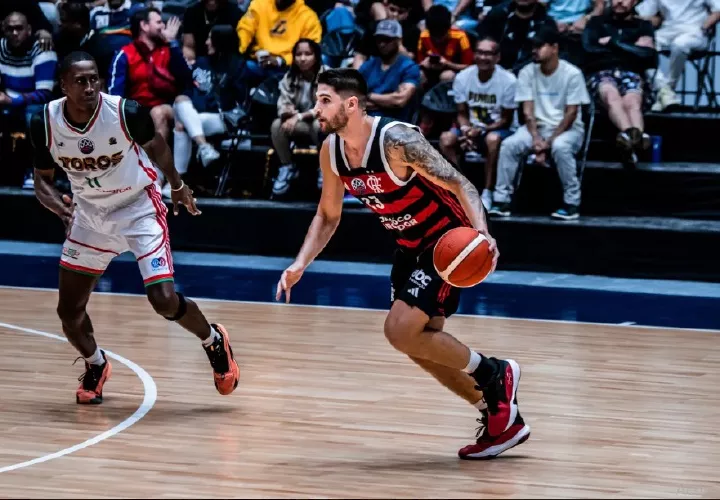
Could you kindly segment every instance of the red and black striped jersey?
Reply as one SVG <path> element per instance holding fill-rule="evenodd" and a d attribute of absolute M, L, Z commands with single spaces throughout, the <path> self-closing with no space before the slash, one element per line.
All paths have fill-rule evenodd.
<path fill-rule="evenodd" d="M 331 165 L 332 171 L 340 177 L 347 191 L 360 200 L 371 210 L 378 215 L 382 224 L 389 230 L 394 232 L 397 244 L 402 248 L 411 252 L 418 253 L 430 247 L 447 231 L 456 227 L 472 225 L 459 201 L 450 191 L 435 184 L 413 171 L 407 180 L 400 180 L 391 169 L 385 155 L 383 144 L 386 131 L 397 124 L 418 129 L 415 126 L 385 118 L 376 117 L 373 122 L 371 135 L 364 154 L 362 164 L 359 168 L 350 168 L 346 159 L 343 139 L 335 134 L 330 135 L 329 142 Z"/>

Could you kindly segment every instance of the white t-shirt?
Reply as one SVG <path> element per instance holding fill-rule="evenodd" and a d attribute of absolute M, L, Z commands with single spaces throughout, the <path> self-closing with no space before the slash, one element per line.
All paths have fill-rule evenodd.
<path fill-rule="evenodd" d="M 549 76 L 543 75 L 539 64 L 532 63 L 525 66 L 519 73 L 517 90 L 514 101 L 519 104 L 526 101 L 533 101 L 535 113 L 539 128 L 555 129 L 563 119 L 566 106 L 590 104 L 590 99 L 583 74 L 580 69 L 564 60 L 560 60 L 559 65 L 555 72 Z M 579 109 L 573 128 L 583 131 L 582 113 Z"/>
<path fill-rule="evenodd" d="M 710 11 L 715 12 L 720 11 L 720 0 L 644 0 L 637 6 L 636 10 L 641 17 L 650 17 L 660 13 L 663 18 L 663 26 L 691 26 L 701 28 Z"/>
<path fill-rule="evenodd" d="M 457 73 L 453 86 L 454 99 L 457 104 L 466 103 L 468 107 L 470 123 L 477 126 L 481 123 L 490 124 L 499 120 L 503 109 L 516 109 L 515 95 L 517 84 L 517 78 L 510 72 L 497 65 L 490 79 L 484 83 L 480 81 L 478 75 L 478 68 L 475 64 Z"/>

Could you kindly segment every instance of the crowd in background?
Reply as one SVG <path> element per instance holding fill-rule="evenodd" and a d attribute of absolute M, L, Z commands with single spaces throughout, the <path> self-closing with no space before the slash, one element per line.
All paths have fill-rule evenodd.
<path fill-rule="evenodd" d="M 60 94 L 56 73 L 59 60 L 74 50 L 84 50 L 95 57 L 106 93 L 129 97 L 150 108 L 157 129 L 173 147 L 177 170 L 185 175 L 194 158 L 199 166 L 209 167 L 222 159 L 218 139 L 247 124 L 250 99 L 259 92 L 266 92 L 278 115 L 266 127 L 280 166 L 272 179 L 272 197 L 287 196 L 299 174 L 292 155 L 296 144 L 317 147 L 323 138 L 313 113 L 316 74 L 329 67 L 356 67 L 368 81 L 368 113 L 419 124 L 448 160 L 461 169 L 468 159 L 482 157 L 486 166 L 480 191 L 485 205 L 494 216 L 510 216 L 518 167 L 526 161 L 555 166 L 565 193 L 552 217 L 572 220 L 579 216 L 581 189 L 576 158 L 584 142 L 586 106 L 595 101 L 618 130 L 615 140 L 622 161 L 632 165 L 651 142 L 643 124 L 646 111 L 664 112 L 681 103 L 675 91 L 689 55 L 707 48 L 720 18 L 720 0 L 344 0 L 201 0 L 189 3 L 185 0 L 146 1 L 126 0 L 67 1 L 5 0 L 0 4 L 3 37 L 0 41 L 0 110 L 2 114 L 2 148 L 18 149 L 29 116 Z M 23 171 L 3 165 L 0 169 L 0 183 L 33 188 L 32 169 L 23 161 Z M 438 119 L 437 109 L 449 101 L 453 108 L 452 124 Z M 659 50 L 669 53 L 668 71 L 658 71 Z"/>

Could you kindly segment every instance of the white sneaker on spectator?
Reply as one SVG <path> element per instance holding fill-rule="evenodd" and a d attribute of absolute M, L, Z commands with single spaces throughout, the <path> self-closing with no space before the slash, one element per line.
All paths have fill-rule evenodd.
<path fill-rule="evenodd" d="M 204 167 L 206 167 L 214 161 L 220 158 L 220 154 L 210 143 L 206 143 L 198 146 L 198 156 Z"/>
<path fill-rule="evenodd" d="M 490 209 L 492 205 L 492 191 L 485 188 L 482 192 L 481 199 L 482 203 L 486 210 L 490 210 Z"/>
<path fill-rule="evenodd" d="M 681 104 L 681 100 L 674 90 L 668 86 L 663 86 L 658 92 L 656 102 L 652 106 L 651 110 L 654 112 L 662 112 L 667 108 L 671 106 L 676 106 Z"/>
<path fill-rule="evenodd" d="M 34 180 L 33 175 L 27 175 L 24 180 L 22 188 L 30 190 L 34 189 Z"/>
<path fill-rule="evenodd" d="M 291 164 L 279 166 L 278 174 L 274 181 L 272 192 L 274 196 L 281 196 L 286 194 L 289 190 L 291 183 L 298 175 L 298 171 L 295 165 Z"/>

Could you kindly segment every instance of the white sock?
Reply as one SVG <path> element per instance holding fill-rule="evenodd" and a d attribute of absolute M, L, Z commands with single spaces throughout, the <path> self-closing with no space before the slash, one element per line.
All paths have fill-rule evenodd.
<path fill-rule="evenodd" d="M 220 339 L 220 335 L 217 330 L 213 327 L 211 325 L 211 332 L 210 336 L 206 339 L 202 341 L 203 348 L 204 347 L 208 347 L 212 345 L 216 340 Z"/>
<path fill-rule="evenodd" d="M 104 359 L 100 350 L 97 346 L 95 352 L 91 357 L 85 358 L 84 358 L 87 363 L 100 366 L 104 364 L 105 363 L 105 359 Z"/>
<path fill-rule="evenodd" d="M 473 405 L 475 408 L 481 411 L 487 409 L 487 405 L 483 399 L 481 399 Z"/>
<path fill-rule="evenodd" d="M 480 354 L 476 353 L 477 352 L 470 350 L 470 357 L 469 361 L 467 365 L 463 370 L 465 372 L 471 374 L 477 369 L 480 364 L 482 358 L 481 358 Z"/>
<path fill-rule="evenodd" d="M 192 152 L 192 143 L 187 133 L 183 131 L 174 130 L 174 146 L 173 144 L 175 166 L 177 171 L 182 175 L 187 172 Z"/>

